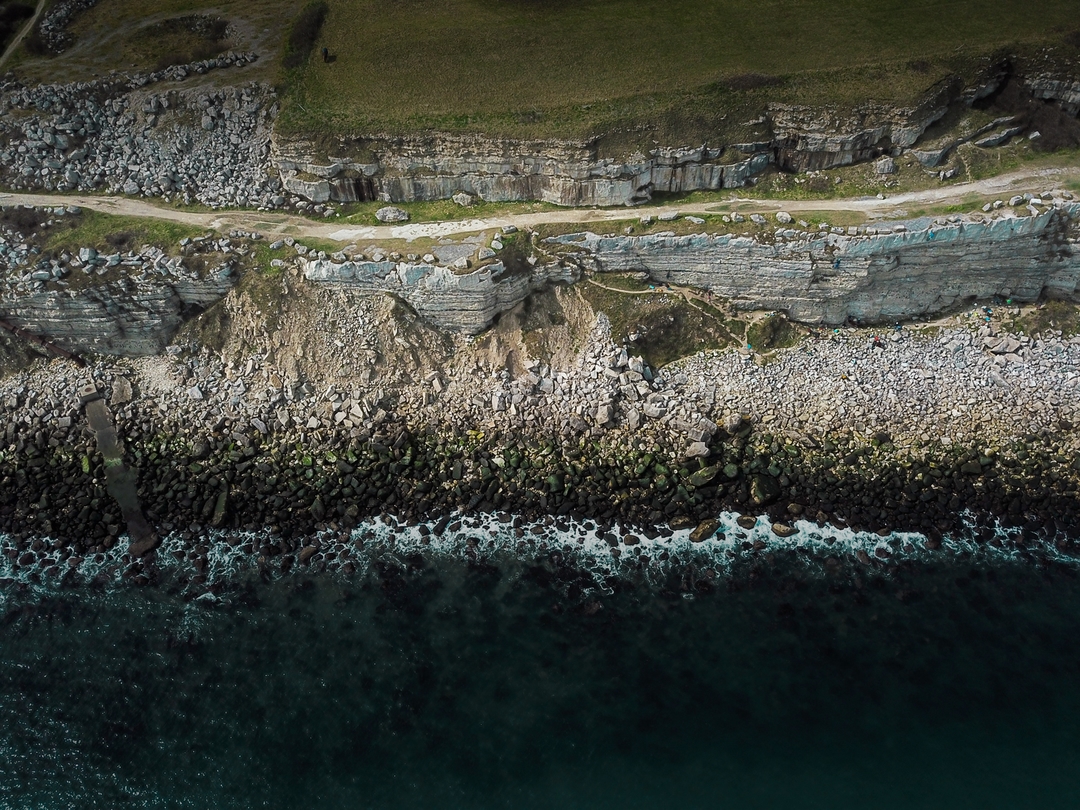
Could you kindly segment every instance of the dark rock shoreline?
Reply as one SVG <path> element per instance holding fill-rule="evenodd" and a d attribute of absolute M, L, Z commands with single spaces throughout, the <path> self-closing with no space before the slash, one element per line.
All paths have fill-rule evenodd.
<path fill-rule="evenodd" d="M 63 572 L 92 557 L 115 558 L 127 545 L 121 511 L 107 493 L 105 472 L 76 397 L 90 376 L 109 399 L 143 511 L 168 551 L 205 571 L 215 543 L 241 549 L 271 572 L 319 567 L 369 518 L 391 515 L 394 525 L 420 526 L 433 537 L 456 533 L 463 516 L 496 515 L 514 528 L 526 554 L 541 548 L 529 527 L 591 523 L 613 557 L 643 554 L 636 546 L 692 528 L 692 542 L 709 539 L 724 511 L 764 520 L 773 534 L 746 540 L 736 550 L 754 555 L 793 533 L 798 520 L 879 534 L 883 544 L 861 553 L 878 565 L 905 551 L 896 531 L 918 532 L 930 553 L 949 535 L 969 537 L 1007 554 L 1052 549 L 1069 556 L 1078 552 L 1080 500 L 1076 397 L 1080 341 L 1051 330 L 1036 338 L 1009 334 L 978 308 L 941 331 L 894 330 L 884 338 L 859 329 L 806 337 L 799 346 L 766 356 L 733 350 L 697 354 L 656 371 L 611 343 L 610 326 L 601 314 L 575 354 L 550 364 L 529 360 L 511 374 L 503 347 L 463 339 L 451 359 L 432 357 L 438 371 L 412 366 L 427 334 L 414 323 L 381 321 L 377 305 L 342 302 L 319 310 L 329 332 L 308 334 L 293 356 L 284 349 L 223 361 L 193 343 L 173 345 L 163 357 L 97 360 L 86 371 L 61 360 L 0 380 L 0 532 L 11 568 Z M 370 357 L 349 385 L 304 380 L 304 374 L 351 353 Z M 132 577 L 150 579 L 154 556 L 126 559 Z M 392 344 L 369 343 L 373 334 L 394 335 Z"/>
<path fill-rule="evenodd" d="M 1061 553 L 1079 553 L 1080 464 L 1053 432 L 1026 435 L 989 456 L 976 445 L 927 455 L 916 461 L 879 432 L 869 442 L 839 435 L 807 449 L 752 425 L 732 422 L 708 440 L 709 459 L 683 460 L 671 446 L 620 454 L 602 440 L 555 441 L 514 435 L 415 431 L 388 413 L 376 428 L 353 438 L 343 431 L 304 436 L 285 430 L 194 430 L 184 437 L 166 434 L 147 412 L 137 413 L 121 422 L 129 462 L 139 469 L 139 495 L 148 515 L 162 530 L 185 532 L 194 560 L 206 553 L 205 533 L 216 528 L 281 570 L 310 563 L 319 552 L 318 535 L 340 536 L 366 518 L 390 512 L 404 523 L 434 521 L 434 535 L 460 526 L 459 514 L 503 512 L 518 526 L 550 516 L 598 523 L 615 554 L 644 536 L 653 539 L 675 528 L 703 527 L 698 540 L 710 536 L 708 521 L 723 511 L 768 515 L 778 535 L 797 517 L 884 534 L 897 529 L 922 532 L 931 551 L 945 532 L 961 531 L 973 520 L 984 542 L 1002 544 L 990 527 L 997 522 L 1025 529 L 1013 542 L 1022 550 L 1026 539 L 1054 542 Z M 106 494 L 104 469 L 79 423 L 49 430 L 32 421 L 0 463 L 0 530 L 17 540 L 16 566 L 62 567 L 123 542 L 120 510 Z"/>

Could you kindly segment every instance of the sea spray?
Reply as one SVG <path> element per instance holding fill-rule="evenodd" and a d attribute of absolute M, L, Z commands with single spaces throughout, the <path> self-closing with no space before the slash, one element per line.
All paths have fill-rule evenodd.
<path fill-rule="evenodd" d="M 46 594 L 62 587 L 124 587 L 140 576 L 137 584 L 181 588 L 186 597 L 207 605 L 219 601 L 231 586 L 254 580 L 268 581 L 299 574 L 363 580 L 376 562 L 405 565 L 412 556 L 430 563 L 485 564 L 519 576 L 528 566 L 553 563 L 582 572 L 583 595 L 610 593 L 616 580 L 654 590 L 664 587 L 673 575 L 684 577 L 700 571 L 706 582 L 745 575 L 749 566 L 758 569 L 798 567 L 819 574 L 827 564 L 854 568 L 873 566 L 885 574 L 896 564 L 958 558 L 985 565 L 1043 562 L 1077 567 L 1080 558 L 1061 552 L 1051 539 L 1025 539 L 1024 530 L 995 524 L 990 531 L 991 543 L 968 515 L 967 531 L 946 535 L 936 544 L 916 532 L 897 532 L 886 536 L 798 520 L 790 537 L 779 536 L 766 518 L 758 518 L 752 526 L 740 525 L 738 514 L 720 513 L 717 530 L 704 540 L 692 542 L 692 528 L 668 529 L 652 538 L 639 531 L 569 519 L 526 521 L 507 514 L 455 515 L 446 530 L 447 519 L 403 526 L 391 516 L 372 518 L 350 532 L 324 532 L 306 539 L 297 554 L 266 554 L 259 549 L 277 550 L 272 534 L 210 530 L 195 541 L 183 532 L 168 533 L 153 558 L 140 561 L 127 556 L 123 537 L 107 551 L 63 559 L 56 552 L 22 553 L 10 537 L 0 535 L 0 607 L 18 595 Z"/>

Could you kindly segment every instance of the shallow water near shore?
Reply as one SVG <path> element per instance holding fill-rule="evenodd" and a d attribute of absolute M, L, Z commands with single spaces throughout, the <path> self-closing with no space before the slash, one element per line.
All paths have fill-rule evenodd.
<path fill-rule="evenodd" d="M 0 807 L 502 808 L 507 807 L 1059 807 L 1080 801 L 1080 567 L 1047 548 L 999 548 L 956 537 L 927 553 L 917 536 L 880 537 L 804 526 L 800 534 L 753 551 L 742 546 L 767 535 L 765 526 L 741 534 L 724 515 L 724 537 L 691 545 L 684 531 L 655 542 L 643 538 L 614 560 L 599 531 L 576 525 L 525 535 L 492 517 L 437 536 L 372 521 L 349 538 L 351 569 L 338 557 L 281 575 L 224 542 L 212 543 L 207 580 L 197 595 L 175 537 L 165 540 L 159 585 L 138 588 L 117 577 L 118 557 L 86 561 L 78 578 L 25 577 L 0 591 Z"/>

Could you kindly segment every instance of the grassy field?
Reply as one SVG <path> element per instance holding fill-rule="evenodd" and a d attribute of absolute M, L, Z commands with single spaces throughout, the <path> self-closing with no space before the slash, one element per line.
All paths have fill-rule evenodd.
<path fill-rule="evenodd" d="M 1045 0 L 1035 12 L 1014 0 L 584 0 L 545 2 L 522 0 L 411 0 L 394 4 L 369 0 L 328 0 L 329 11 L 317 49 L 307 65 L 289 73 L 282 125 L 287 131 L 357 133 L 422 130 L 481 131 L 520 137 L 580 137 L 609 132 L 616 147 L 686 140 L 729 129 L 735 135 L 767 98 L 844 103 L 863 100 L 910 101 L 949 72 L 971 72 L 980 57 L 1006 45 L 1033 53 L 1040 43 L 1054 41 L 1080 58 L 1080 49 L 1063 42 L 1080 25 L 1074 0 Z M 317 55 L 324 44 L 333 56 L 328 65 Z"/>
<path fill-rule="evenodd" d="M 286 70 L 281 63 L 292 26 L 305 0 L 156 0 L 150 7 L 136 0 L 103 0 L 71 22 L 74 45 L 60 57 L 32 57 L 21 50 L 12 66 L 27 81 L 68 81 L 129 69 L 150 70 L 169 61 L 206 55 L 226 47 L 257 51 L 261 58 L 254 65 L 192 80 L 189 84 L 258 80 L 277 83 L 284 95 L 280 126 L 286 134 L 331 136 L 440 130 L 526 137 L 601 138 L 601 154 L 619 157 L 657 143 L 674 144 L 753 138 L 757 119 L 769 100 L 847 105 L 863 101 L 912 102 L 937 81 L 950 74 L 973 75 L 986 56 L 1004 49 L 1033 59 L 1049 44 L 1056 63 L 1072 63 L 1080 76 L 1080 27 L 1075 0 L 1043 0 L 1035 11 L 1016 0 L 542 0 L 327 0 L 328 14 L 310 57 L 300 68 Z M 207 15 L 229 23 L 225 36 L 199 34 L 171 21 L 190 15 Z"/>

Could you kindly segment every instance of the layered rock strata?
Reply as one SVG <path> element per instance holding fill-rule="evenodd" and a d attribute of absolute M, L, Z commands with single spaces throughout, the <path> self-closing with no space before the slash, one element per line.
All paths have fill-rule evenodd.
<path fill-rule="evenodd" d="M 224 272 L 206 279 L 176 279 L 141 283 L 131 277 L 77 290 L 54 289 L 0 297 L 0 318 L 34 334 L 45 336 L 67 350 L 129 357 L 151 355 L 162 352 L 187 315 L 208 307 L 226 294 L 233 284 L 232 275 Z"/>
<path fill-rule="evenodd" d="M 1080 252 L 1078 248 L 1080 207 L 1075 203 L 1027 216 L 975 220 L 956 217 L 938 224 L 931 220 L 873 228 L 862 233 L 839 229 L 812 232 L 787 228 L 765 235 L 701 234 L 678 236 L 671 232 L 640 236 L 601 236 L 590 232 L 551 237 L 549 243 L 578 249 L 581 266 L 598 271 L 645 271 L 654 280 L 702 288 L 731 299 L 742 308 L 782 310 L 803 322 L 836 324 L 851 319 L 869 322 L 899 320 L 943 311 L 965 302 L 1001 297 L 1030 302 L 1044 295 L 1073 298 L 1080 286 Z"/>
<path fill-rule="evenodd" d="M 357 145 L 373 157 L 365 162 L 345 159 L 321 164 L 308 157 L 313 150 L 310 144 L 275 142 L 275 158 L 285 189 L 316 202 L 379 199 L 398 202 L 445 199 L 461 192 L 489 201 L 540 200 L 567 206 L 634 204 L 647 201 L 653 193 L 705 189 L 738 188 L 769 165 L 772 158 L 767 153 L 747 155 L 720 148 L 654 149 L 648 156 L 639 154 L 623 162 L 598 157 L 595 142 L 523 141 L 467 136 L 438 135 L 415 138 L 374 138 Z"/>
<path fill-rule="evenodd" d="M 302 260 L 304 276 L 310 281 L 333 284 L 372 293 L 391 293 L 403 299 L 426 321 L 441 328 L 475 334 L 487 328 L 499 314 L 518 305 L 531 293 L 551 283 L 577 281 L 578 268 L 557 263 L 513 270 L 498 262 L 463 271 L 432 264 L 387 261 L 350 261 L 337 263 L 326 259 Z"/>
<path fill-rule="evenodd" d="M 770 146 L 780 169 L 799 172 L 824 170 L 868 160 L 887 154 L 897 154 L 915 144 L 929 126 L 945 115 L 961 91 L 959 84 L 947 82 L 931 90 L 921 104 L 911 108 L 899 108 L 878 104 L 865 104 L 849 112 L 802 105 L 770 104 L 767 119 L 772 135 Z"/>
<path fill-rule="evenodd" d="M 966 107 L 998 90 L 1010 75 L 1006 65 L 990 69 L 968 88 L 957 77 L 933 85 L 918 104 L 900 107 L 870 102 L 851 109 L 770 102 L 760 123 L 763 135 L 754 142 L 656 149 L 621 160 L 600 157 L 599 141 L 531 141 L 443 134 L 408 137 L 377 135 L 343 139 L 335 157 L 318 161 L 314 144 L 299 140 L 274 142 L 272 158 L 286 190 L 317 203 L 378 199 L 400 202 L 446 199 L 462 192 L 490 201 L 539 200 L 567 206 L 633 205 L 649 200 L 653 194 L 742 187 L 772 164 L 786 171 L 804 172 L 830 169 L 890 155 L 895 157 L 917 144 L 929 127 L 955 106 Z M 1064 111 L 1074 116 L 1080 108 L 1080 85 L 1072 79 L 1040 74 L 1025 82 L 1034 97 L 1060 104 Z M 935 161 L 919 157 L 928 166 L 937 165 L 949 150 L 943 148 Z M 982 132 L 1005 126 L 1012 118 L 1003 118 Z"/>

